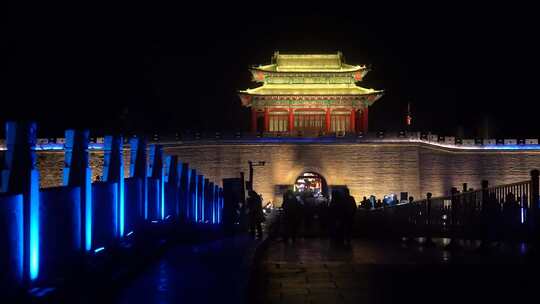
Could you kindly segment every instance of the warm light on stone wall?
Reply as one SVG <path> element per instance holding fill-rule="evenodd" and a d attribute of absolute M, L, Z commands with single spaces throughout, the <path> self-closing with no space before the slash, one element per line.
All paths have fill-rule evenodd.
<path fill-rule="evenodd" d="M 478 189 L 482 179 L 488 179 L 490 186 L 527 180 L 531 169 L 540 168 L 540 151 L 456 151 L 414 143 L 346 144 L 246 144 L 187 144 L 164 148 L 165 153 L 179 155 L 179 162 L 186 162 L 206 177 L 220 184 L 223 178 L 237 177 L 242 170 L 248 178 L 248 161 L 265 161 L 267 165 L 255 168 L 254 189 L 263 195 L 265 202 L 270 200 L 281 204 L 281 194 L 278 186 L 292 185 L 298 176 L 305 172 L 315 172 L 323 176 L 329 185 L 347 185 L 358 202 L 362 197 L 373 194 L 380 198 L 386 194 L 407 191 L 416 198 L 425 196 L 425 192 L 432 192 L 435 196 L 444 195 L 453 187 L 461 188 L 461 184 L 466 182 L 470 188 Z M 41 179 L 41 187 L 61 186 L 64 156 L 62 151 L 37 152 Z M 99 151 L 91 151 L 90 160 L 94 180 L 102 174 L 103 153 Z M 125 151 L 125 173 L 128 177 L 129 161 L 129 151 Z"/>

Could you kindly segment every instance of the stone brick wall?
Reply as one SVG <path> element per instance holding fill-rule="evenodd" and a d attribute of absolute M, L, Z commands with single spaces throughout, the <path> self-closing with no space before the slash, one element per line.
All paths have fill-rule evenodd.
<path fill-rule="evenodd" d="M 300 174 L 307 171 L 317 172 L 323 176 L 329 185 L 347 185 L 357 200 L 372 194 L 380 197 L 386 194 L 406 191 L 415 197 L 425 197 L 425 192 L 431 192 L 436 196 L 446 194 L 452 186 L 461 189 L 461 184 L 465 182 L 472 188 L 479 189 L 481 179 L 486 179 L 493 185 L 515 182 L 529 179 L 529 170 L 540 167 L 540 151 L 467 151 L 446 149 L 419 143 L 387 143 L 369 144 L 365 143 L 321 144 L 279 143 L 265 144 L 257 143 L 203 144 L 168 145 L 164 149 L 167 154 L 174 154 L 211 180 L 221 183 L 222 178 L 238 177 L 240 170 L 248 174 L 248 161 L 267 161 L 264 167 L 255 167 L 254 182 L 254 189 L 262 194 L 265 201 L 282 202 L 277 185 L 292 185 Z M 60 185 L 62 181 L 63 152 L 38 152 L 38 163 L 41 175 L 41 187 L 48 187 Z M 95 151 L 90 154 L 94 181 L 97 175 L 102 175 L 103 152 Z M 125 151 L 125 172 L 127 177 L 129 170 L 129 151 Z"/>
<path fill-rule="evenodd" d="M 166 153 L 177 155 L 211 179 L 218 181 L 226 177 L 237 177 L 240 171 L 248 172 L 247 160 L 266 161 L 265 167 L 255 167 L 254 188 L 263 195 L 265 200 L 282 201 L 276 190 L 276 185 L 293 184 L 300 174 L 307 171 L 313 171 L 322 175 L 329 185 L 347 185 L 357 200 L 372 194 L 380 197 L 386 194 L 406 191 L 415 197 L 425 197 L 425 192 L 432 192 L 434 196 L 445 195 L 452 186 L 461 189 L 461 184 L 465 182 L 472 188 L 479 188 L 482 179 L 488 179 L 491 185 L 495 185 L 527 180 L 531 169 L 540 167 L 540 151 L 459 151 L 440 148 L 418 143 L 414 144 L 407 143 L 385 144 L 249 144 L 185 145 L 166 148 Z"/>

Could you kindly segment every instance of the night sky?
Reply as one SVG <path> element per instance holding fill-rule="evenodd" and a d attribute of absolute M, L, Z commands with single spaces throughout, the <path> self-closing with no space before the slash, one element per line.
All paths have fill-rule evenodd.
<path fill-rule="evenodd" d="M 412 103 L 414 129 L 449 135 L 482 136 L 482 126 L 488 124 L 490 136 L 539 137 L 538 70 L 537 26 L 533 9 L 529 7 L 454 5 L 412 6 L 379 5 L 361 6 L 357 0 L 355 7 L 337 2 L 320 7 L 298 10 L 290 5 L 266 2 L 253 2 L 242 7 L 216 6 L 206 1 L 197 6 L 189 5 L 162 7 L 154 5 L 137 6 L 133 4 L 97 6 L 73 3 L 58 5 L 47 3 L 40 6 L 9 7 L 3 20 L 6 35 L 2 38 L 4 85 L 1 94 L 0 122 L 10 119 L 32 119 L 38 122 L 41 136 L 60 136 L 65 128 L 90 128 L 95 135 L 116 131 L 173 133 L 179 130 L 225 131 L 248 130 L 250 110 L 241 107 L 235 91 L 256 85 L 250 81 L 249 65 L 269 63 L 273 52 L 343 52 L 347 63 L 371 65 L 372 69 L 360 86 L 386 90 L 386 94 L 370 109 L 370 129 L 391 131 L 402 128 L 408 101 Z"/>

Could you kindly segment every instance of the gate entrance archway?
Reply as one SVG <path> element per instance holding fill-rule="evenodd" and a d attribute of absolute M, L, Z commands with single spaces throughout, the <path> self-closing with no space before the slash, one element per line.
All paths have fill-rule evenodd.
<path fill-rule="evenodd" d="M 294 186 L 294 192 L 309 193 L 316 197 L 328 197 L 328 187 L 325 178 L 321 175 L 317 173 L 313 172 L 306 172 L 297 177 Z"/>

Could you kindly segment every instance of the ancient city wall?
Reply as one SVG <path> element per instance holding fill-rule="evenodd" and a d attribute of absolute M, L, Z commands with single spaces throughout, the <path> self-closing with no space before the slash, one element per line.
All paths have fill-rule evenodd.
<path fill-rule="evenodd" d="M 220 181 L 224 178 L 239 176 L 239 171 L 248 172 L 248 161 L 267 161 L 264 167 L 255 167 L 254 187 L 265 199 L 280 202 L 279 185 L 291 185 L 302 172 L 311 171 L 321 174 L 329 185 L 347 185 L 358 201 L 363 196 L 373 194 L 379 197 L 386 194 L 407 191 L 415 197 L 424 197 L 426 192 L 431 192 L 436 196 L 445 194 L 453 186 L 461 188 L 461 183 L 466 182 L 473 188 L 479 188 L 481 179 L 487 179 L 493 185 L 521 181 L 529 178 L 529 171 L 534 168 L 540 168 L 540 151 L 467 151 L 442 148 L 420 143 L 378 143 L 318 144 L 276 143 L 268 144 L 256 143 L 200 144 L 169 145 L 164 149 L 167 154 L 178 155 L 181 161 L 189 163 L 191 167 L 212 180 Z M 46 187 L 60 185 L 62 181 L 63 152 L 38 152 L 38 163 L 42 179 L 41 186 Z M 102 174 L 103 152 L 93 151 L 90 156 L 94 179 Z M 126 177 L 129 169 L 129 151 L 125 152 Z"/>

